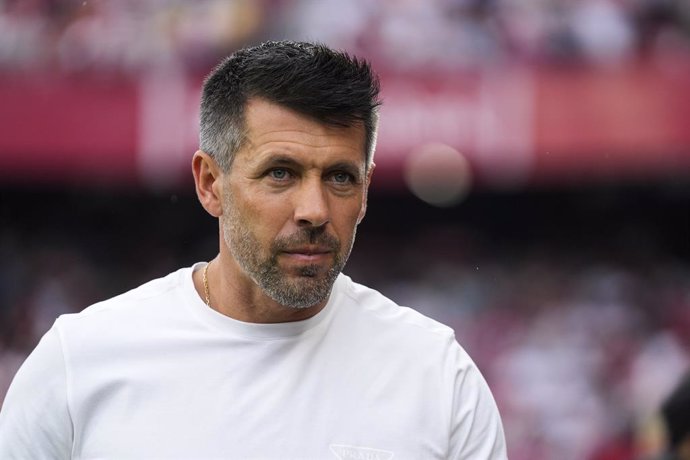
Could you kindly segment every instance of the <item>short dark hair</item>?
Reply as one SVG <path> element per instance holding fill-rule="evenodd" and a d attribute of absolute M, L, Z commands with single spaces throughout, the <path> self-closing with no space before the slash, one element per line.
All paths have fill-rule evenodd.
<path fill-rule="evenodd" d="M 261 98 L 288 108 L 327 125 L 349 127 L 361 122 L 365 129 L 365 158 L 367 169 L 373 160 L 378 122 L 379 92 L 380 87 L 378 78 L 366 60 L 350 56 L 344 52 L 333 50 L 321 44 L 287 41 L 270 41 L 257 46 L 239 50 L 223 60 L 207 77 L 203 86 L 200 115 L 200 148 L 214 158 L 224 172 L 228 172 L 236 152 L 241 148 L 245 132 L 245 108 L 250 98 Z"/>

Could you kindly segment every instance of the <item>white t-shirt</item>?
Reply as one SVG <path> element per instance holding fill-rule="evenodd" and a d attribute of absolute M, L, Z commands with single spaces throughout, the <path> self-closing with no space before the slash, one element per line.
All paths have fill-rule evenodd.
<path fill-rule="evenodd" d="M 495 402 L 480 372 L 454 338 L 453 330 L 408 308 L 399 307 L 386 297 L 340 274 L 326 307 L 311 319 L 291 323 L 265 324 L 238 322 L 207 307 L 193 287 L 192 271 L 204 265 L 198 263 L 80 312 L 61 316 L 23 365 L 13 381 L 0 414 L 0 459 L 489 459 L 506 459 L 504 435 Z"/>

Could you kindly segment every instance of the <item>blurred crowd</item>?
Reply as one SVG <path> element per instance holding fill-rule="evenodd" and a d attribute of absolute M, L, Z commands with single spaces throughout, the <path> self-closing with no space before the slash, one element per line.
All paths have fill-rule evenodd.
<path fill-rule="evenodd" d="M 690 3 L 685 0 L 456 0 L 195 0 L 0 0 L 0 71 L 60 70 L 68 73 L 88 71 L 125 74 L 159 68 L 206 72 L 220 57 L 244 45 L 268 39 L 290 38 L 316 40 L 366 56 L 380 66 L 393 69 L 435 68 L 445 70 L 473 70 L 484 66 L 516 61 L 540 64 L 586 63 L 601 66 L 614 66 L 640 59 L 690 53 Z"/>
<path fill-rule="evenodd" d="M 511 460 L 604 460 L 657 459 L 665 439 L 651 434 L 660 405 L 690 365 L 690 267 L 660 255 L 648 261 L 654 268 L 631 265 L 596 254 L 585 255 L 589 263 L 576 262 L 564 247 L 547 255 L 528 251 L 511 260 L 492 253 L 473 259 L 471 264 L 459 257 L 446 261 L 437 253 L 432 260 L 422 261 L 417 254 L 407 254 L 406 267 L 425 267 L 414 276 L 384 280 L 380 285 L 382 290 L 403 304 L 411 305 L 452 326 L 459 340 L 479 365 L 493 390 L 503 417 Z"/>
<path fill-rule="evenodd" d="M 607 210 L 612 223 L 567 207 L 577 228 L 547 210 L 531 215 L 529 200 L 512 203 L 526 219 L 507 227 L 499 222 L 506 209 L 497 198 L 477 206 L 477 216 L 461 222 L 444 213 L 444 220 L 435 221 L 410 202 L 392 198 L 372 202 L 346 272 L 354 279 L 374 287 L 395 300 L 450 325 L 489 381 L 503 416 L 511 460 L 595 460 L 656 459 L 661 439 L 645 435 L 662 401 L 690 365 L 690 250 L 680 228 L 672 231 L 686 251 L 668 250 L 668 235 L 625 236 L 624 231 L 640 232 L 639 227 Z M 58 315 L 75 311 L 171 271 L 211 257 L 217 244 L 217 228 L 191 195 L 153 197 L 134 193 L 61 192 L 55 197 L 47 193 L 5 190 L 6 203 L 0 206 L 0 356 L 0 400 L 19 365 Z M 470 226 L 471 219 L 491 219 L 500 216 L 496 231 Z M 379 209 L 405 209 L 404 213 L 381 213 Z M 611 226 L 621 235 L 614 240 L 608 236 Z M 557 233 L 558 241 L 541 235 Z M 639 204 L 638 217 L 648 214 Z M 583 241 L 577 234 L 590 233 Z"/>

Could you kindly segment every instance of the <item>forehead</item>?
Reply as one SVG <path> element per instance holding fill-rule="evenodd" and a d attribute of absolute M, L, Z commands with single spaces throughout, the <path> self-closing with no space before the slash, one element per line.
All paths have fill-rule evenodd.
<path fill-rule="evenodd" d="M 256 154 L 260 154 L 280 150 L 290 152 L 309 154 L 316 157 L 343 156 L 348 157 L 352 161 L 365 163 L 365 128 L 360 124 L 349 127 L 334 126 L 325 124 L 280 105 L 259 98 L 249 99 L 245 112 L 245 125 L 246 129 L 244 142 L 247 148 L 240 149 Z"/>

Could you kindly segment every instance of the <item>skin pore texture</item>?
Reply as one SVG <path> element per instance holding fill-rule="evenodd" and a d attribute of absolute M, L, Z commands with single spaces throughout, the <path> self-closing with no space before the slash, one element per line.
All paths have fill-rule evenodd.
<path fill-rule="evenodd" d="M 365 215 L 367 191 L 373 167 L 366 168 L 364 126 L 339 127 L 328 126 L 276 104 L 255 97 L 248 102 L 246 116 L 247 135 L 243 146 L 236 154 L 229 171 L 223 172 L 212 157 L 202 151 L 196 151 L 192 164 L 197 194 L 204 208 L 219 220 L 220 253 L 209 265 L 208 280 L 211 307 L 223 314 L 241 321 L 263 323 L 284 322 L 306 319 L 318 313 L 325 305 L 335 280 L 347 261 L 355 238 L 356 228 Z M 194 273 L 195 286 L 201 297 L 205 297 L 201 269 Z"/>

